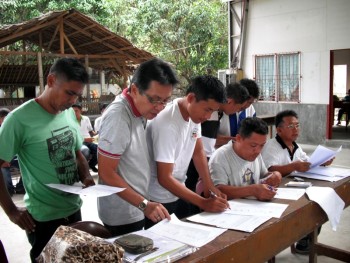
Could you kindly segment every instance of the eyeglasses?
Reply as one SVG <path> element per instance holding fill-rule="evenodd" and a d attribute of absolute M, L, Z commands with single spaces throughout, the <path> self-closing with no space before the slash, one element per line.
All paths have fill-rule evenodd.
<path fill-rule="evenodd" d="M 287 127 L 289 129 L 299 129 L 300 128 L 300 124 L 291 124 L 284 126 Z"/>
<path fill-rule="evenodd" d="M 171 101 L 171 98 L 168 98 L 164 100 L 155 99 L 153 98 L 149 95 L 145 93 L 142 93 L 142 95 L 146 96 L 146 97 L 151 104 L 159 106 L 158 105 L 166 106 L 165 105 Z"/>

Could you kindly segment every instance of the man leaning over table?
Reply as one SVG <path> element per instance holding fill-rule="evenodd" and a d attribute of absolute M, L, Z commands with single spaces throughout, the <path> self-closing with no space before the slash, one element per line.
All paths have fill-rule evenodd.
<path fill-rule="evenodd" d="M 134 74 L 129 87 L 111 103 L 104 113 L 99 134 L 98 156 L 99 170 L 99 183 L 107 185 L 126 188 L 123 192 L 109 196 L 98 198 L 98 213 L 101 220 L 113 236 L 120 235 L 139 230 L 144 227 L 144 218 L 146 217 L 155 222 L 160 221 L 165 218 L 170 219 L 170 215 L 163 205 L 149 201 L 148 187 L 150 180 L 150 158 L 147 147 L 145 130 L 146 122 L 156 117 L 164 108 L 171 97 L 173 89 L 178 82 L 175 72 L 169 64 L 159 59 L 153 59 L 141 64 Z"/>
<path fill-rule="evenodd" d="M 259 200 L 270 200 L 275 196 L 276 192 L 275 188 L 280 184 L 282 178 L 280 172 L 275 172 L 269 173 L 263 161 L 260 153 L 265 144 L 267 139 L 268 129 L 267 124 L 262 120 L 256 117 L 248 117 L 243 120 L 235 140 L 230 142 L 216 150 L 209 161 L 209 167 L 212 180 L 219 190 L 226 194 L 228 199 L 251 197 L 255 197 Z"/>
<path fill-rule="evenodd" d="M 201 139 L 201 127 L 200 123 L 209 119 L 213 112 L 218 110 L 221 103 L 225 102 L 226 98 L 224 85 L 215 77 L 209 76 L 198 76 L 193 79 L 186 92 L 186 96 L 176 99 L 170 104 L 155 118 L 147 124 L 147 141 L 150 154 L 153 159 L 151 169 L 150 196 L 152 200 L 162 203 L 168 209 L 169 213 L 176 213 L 180 198 L 195 205 L 208 212 L 220 212 L 225 210 L 228 206 L 226 198 L 213 184 L 210 178 L 206 156 Z M 185 186 L 186 174 L 191 158 L 203 182 L 205 197 L 210 197 L 209 191 L 215 192 L 218 197 L 205 198 L 193 192 Z M 152 222 L 146 219 L 146 228 L 152 226 Z"/>
<path fill-rule="evenodd" d="M 24 199 L 26 208 L 17 207 L 6 190 L 2 175 L 0 181 L 0 203 L 10 220 L 26 231 L 28 239 L 31 245 L 30 258 L 33 263 L 57 228 L 61 225 L 67 225 L 81 220 L 81 209 L 82 201 L 78 195 L 70 194 L 49 187 L 45 184 L 53 183 L 70 185 L 76 182 L 80 181 L 86 186 L 94 185 L 94 181 L 90 174 L 87 162 L 80 151 L 82 140 L 74 113 L 71 107 L 82 94 L 85 85 L 88 81 L 88 74 L 84 66 L 78 60 L 70 58 L 63 58 L 56 61 L 51 68 L 47 78 L 47 85 L 43 93 L 37 98 L 24 103 L 9 114 L 2 125 L 0 132 L 0 165 L 5 161 L 10 161 L 14 155 L 18 156 L 24 185 L 26 192 Z"/>
<path fill-rule="evenodd" d="M 309 157 L 296 142 L 300 131 L 300 126 L 297 113 L 292 110 L 285 110 L 278 113 L 275 118 L 276 136 L 275 138 L 269 140 L 264 147 L 262 152 L 262 156 L 268 170 L 272 172 L 275 171 L 281 172 L 282 176 L 286 176 L 295 171 L 300 172 L 307 172 L 310 168 Z M 297 253 L 306 254 L 309 252 L 309 235 L 297 242 L 296 249 Z M 332 159 L 323 164 L 323 166 L 330 165 L 334 159 Z"/>
<path fill-rule="evenodd" d="M 238 83 L 247 89 L 249 94 L 249 98 L 242 107 L 241 111 L 231 114 L 224 114 L 220 121 L 220 128 L 218 132 L 217 141 L 216 145 L 217 147 L 221 146 L 225 144 L 233 138 L 235 137 L 239 130 L 240 124 L 242 120 L 248 117 L 256 117 L 256 112 L 253 103 L 257 101 L 259 98 L 260 93 L 259 88 L 257 84 L 254 80 L 245 78 L 239 81 Z"/>

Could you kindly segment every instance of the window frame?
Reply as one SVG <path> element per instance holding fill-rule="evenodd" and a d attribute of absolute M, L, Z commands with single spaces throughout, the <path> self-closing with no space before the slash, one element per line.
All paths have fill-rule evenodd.
<path fill-rule="evenodd" d="M 286 52 L 254 55 L 254 78 L 260 88 L 260 96 L 259 101 L 266 102 L 296 103 L 300 103 L 301 101 L 301 52 Z M 280 72 L 280 58 L 287 55 L 288 56 L 293 56 L 297 55 L 298 60 L 296 64 L 298 68 L 297 71 L 296 77 L 292 78 L 292 82 L 296 82 L 296 88 L 291 87 L 287 87 L 291 93 L 296 92 L 297 98 L 293 100 L 293 95 L 290 95 L 290 99 L 286 100 L 281 98 L 280 94 L 281 94 L 283 88 L 281 88 L 281 79 L 283 79 L 283 76 Z M 258 58 L 264 58 L 273 57 L 273 71 L 270 79 L 264 79 L 265 82 L 272 82 L 273 86 L 272 92 L 269 92 L 269 98 L 267 99 L 263 98 L 263 94 L 262 90 L 264 90 L 261 83 L 262 81 L 259 76 L 265 74 L 259 74 L 258 69 Z M 292 76 L 291 74 L 285 76 Z"/>

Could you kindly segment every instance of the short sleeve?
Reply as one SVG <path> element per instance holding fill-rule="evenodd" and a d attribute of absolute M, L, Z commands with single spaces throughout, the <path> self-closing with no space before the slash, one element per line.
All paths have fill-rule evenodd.
<path fill-rule="evenodd" d="M 214 185 L 229 185 L 229 172 L 227 169 L 227 165 L 225 165 L 226 160 L 225 156 L 219 152 L 217 152 L 210 158 L 209 165 L 209 169 L 212 180 Z"/>
<path fill-rule="evenodd" d="M 131 134 L 131 121 L 122 105 L 118 105 L 113 108 L 111 108 L 106 112 L 101 124 L 101 128 L 99 134 L 99 141 L 98 148 L 99 154 L 107 155 L 111 158 L 119 158 L 124 152 L 130 142 Z"/>
<path fill-rule="evenodd" d="M 23 128 L 22 128 L 20 123 L 16 118 L 16 116 L 11 113 L 5 118 L 5 120 L 0 128 L 0 142 L 1 148 L 0 155 L 0 159 L 4 160 L 8 162 L 12 160 L 12 159 L 19 151 L 23 142 L 22 140 L 23 136 Z"/>

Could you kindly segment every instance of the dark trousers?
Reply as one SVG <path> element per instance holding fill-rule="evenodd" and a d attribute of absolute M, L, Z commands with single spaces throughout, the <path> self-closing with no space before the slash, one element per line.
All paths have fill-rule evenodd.
<path fill-rule="evenodd" d="M 136 231 L 141 230 L 144 228 L 145 221 L 143 220 L 137 222 L 129 224 L 115 226 L 111 226 L 104 223 L 104 225 L 109 231 L 113 237 L 122 235 Z"/>
<path fill-rule="evenodd" d="M 180 200 L 177 200 L 177 201 L 169 203 L 162 203 L 162 204 L 167 210 L 170 215 L 176 212 L 177 207 L 178 205 L 178 201 Z M 151 220 L 147 218 L 145 218 L 145 229 L 147 229 L 151 227 L 156 224 L 157 223 L 155 223 Z"/>
<path fill-rule="evenodd" d="M 175 213 L 178 218 L 183 218 L 191 216 L 200 212 L 200 208 L 196 206 L 189 202 L 188 202 L 181 199 L 178 201 L 178 205 Z M 191 160 L 187 172 L 187 178 L 185 182 L 186 187 L 191 190 L 191 191 L 196 192 L 196 187 L 199 177 L 198 173 L 195 167 L 193 160 Z"/>
<path fill-rule="evenodd" d="M 343 115 L 346 111 L 346 109 L 342 108 L 340 110 L 339 108 L 338 114 L 338 118 L 337 118 L 340 123 L 341 120 Z M 347 114 L 349 114 L 348 112 Z"/>
<path fill-rule="evenodd" d="M 89 162 L 89 166 L 91 167 L 95 167 L 98 161 L 97 160 L 97 146 L 98 148 L 97 144 L 88 142 L 84 142 L 83 144 L 89 148 L 90 152 L 91 158 Z"/>
<path fill-rule="evenodd" d="M 58 227 L 62 225 L 68 225 L 82 220 L 80 209 L 77 212 L 65 218 L 58 219 L 44 222 L 41 222 L 34 220 L 36 226 L 35 231 L 31 233 L 27 232 L 27 236 L 28 240 L 32 247 L 30 251 L 30 256 L 32 263 L 36 262 L 35 258 L 36 259 L 40 254 L 48 242 L 51 238 Z"/>

